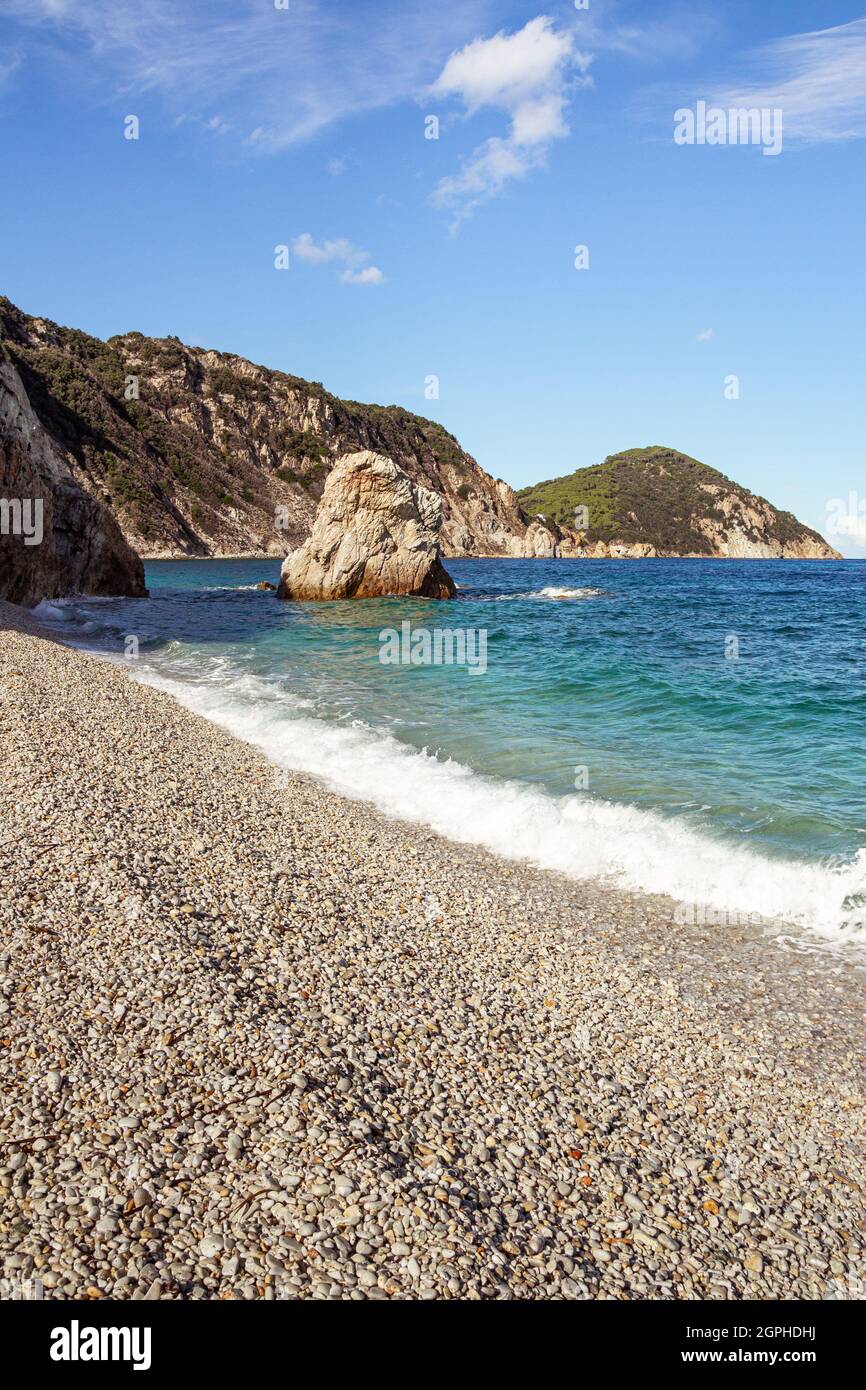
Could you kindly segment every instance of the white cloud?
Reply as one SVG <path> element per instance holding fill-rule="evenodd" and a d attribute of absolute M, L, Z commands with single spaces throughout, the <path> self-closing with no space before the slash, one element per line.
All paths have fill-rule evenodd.
<path fill-rule="evenodd" d="M 385 278 L 378 266 L 365 264 L 370 260 L 370 253 L 355 247 L 347 238 L 329 240 L 321 244 L 316 243 L 308 231 L 295 238 L 292 249 L 298 259 L 309 264 L 318 265 L 335 262 L 345 266 L 340 278 L 343 283 L 362 285 L 374 285 L 383 283 Z"/>
<path fill-rule="evenodd" d="M 341 157 L 335 157 L 328 161 L 326 167 L 328 174 L 334 177 L 339 177 L 345 172 L 347 165 L 346 159 Z"/>
<path fill-rule="evenodd" d="M 563 65 L 572 53 L 572 34 L 554 31 L 550 17 L 540 16 L 526 23 L 523 29 L 509 35 L 503 31 L 488 39 L 476 38 L 461 50 L 452 54 L 431 90 L 436 94 L 455 95 L 461 98 L 471 114 L 486 105 L 497 105 L 512 113 L 524 101 L 534 99 L 553 82 L 561 78 Z"/>
<path fill-rule="evenodd" d="M 569 134 L 565 116 L 570 88 L 590 83 L 585 75 L 591 59 L 576 49 L 572 31 L 557 30 L 549 16 L 538 16 L 512 35 L 501 31 L 489 39 L 477 38 L 450 56 L 429 95 L 461 101 L 468 117 L 488 106 L 505 112 L 511 120 L 507 136 L 493 136 L 475 148 L 459 173 L 440 180 L 433 201 L 454 211 L 456 224 L 483 202 L 499 193 L 509 181 L 520 178 L 544 162 L 550 142 Z"/>
<path fill-rule="evenodd" d="M 374 4 L 335 5 L 329 0 L 293 0 L 288 11 L 277 11 L 270 0 L 243 0 L 204 6 L 201 0 L 147 0 L 147 4 L 100 0 L 0 0 L 8 47 L 20 45 L 26 61 L 64 64 L 66 80 L 89 84 L 108 104 L 131 92 L 162 97 L 171 119 L 181 111 L 204 122 L 219 110 L 237 138 L 261 153 L 278 151 L 310 137 L 342 119 L 415 99 L 453 48 L 470 32 L 489 23 L 496 0 L 462 0 L 459 5 L 430 4 L 429 0 L 379 0 Z"/>
<path fill-rule="evenodd" d="M 296 256 L 300 259 L 315 264 L 319 264 L 335 260 L 349 260 L 355 253 L 351 243 L 345 239 L 330 240 L 318 246 L 310 233 L 303 233 L 295 239 L 293 249 Z"/>
<path fill-rule="evenodd" d="M 455 227 L 465 217 L 470 215 L 480 204 L 497 195 L 510 180 L 522 177 L 543 160 L 538 151 L 518 150 L 509 140 L 492 137 L 476 149 L 459 174 L 442 179 L 435 190 L 434 201 L 439 205 L 452 208 L 455 213 Z"/>
<path fill-rule="evenodd" d="M 700 330 L 696 336 L 696 341 L 701 342 L 706 342 L 711 340 L 715 337 L 714 329 L 710 328 L 707 328 Z"/>
<path fill-rule="evenodd" d="M 346 269 L 340 277 L 342 282 L 360 285 L 373 285 L 383 283 L 384 277 L 380 269 L 374 265 L 358 270 Z"/>
<path fill-rule="evenodd" d="M 819 31 L 789 36 L 769 43 L 751 56 L 752 67 L 764 70 L 752 81 L 734 85 L 712 95 L 714 103 L 728 107 L 766 107 L 782 109 L 785 139 L 819 143 L 866 137 L 866 17 L 843 25 Z"/>

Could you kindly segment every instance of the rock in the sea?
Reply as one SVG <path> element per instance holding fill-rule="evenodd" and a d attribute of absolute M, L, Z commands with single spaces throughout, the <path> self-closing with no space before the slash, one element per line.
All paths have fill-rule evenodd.
<path fill-rule="evenodd" d="M 7 352 L 0 347 L 0 599 L 31 607 L 43 599 L 75 594 L 146 596 L 142 562 L 125 540 L 111 512 L 77 482 L 62 449 L 37 418 L 18 370 Z"/>
<path fill-rule="evenodd" d="M 274 591 L 277 586 L 269 581 L 261 581 L 255 586 L 257 590 L 264 591 Z"/>
<path fill-rule="evenodd" d="M 456 587 L 440 561 L 441 498 L 433 491 L 416 485 L 393 460 L 367 450 L 342 457 L 330 472 L 308 541 L 287 557 L 282 567 L 278 598 L 296 600 L 326 600 L 397 595 L 414 595 L 438 599 L 452 598 Z"/>

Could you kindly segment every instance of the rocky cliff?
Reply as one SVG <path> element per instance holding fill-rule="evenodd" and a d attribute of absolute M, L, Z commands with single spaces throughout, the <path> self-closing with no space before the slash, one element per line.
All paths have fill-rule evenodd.
<path fill-rule="evenodd" d="M 256 365 L 237 356 L 131 333 L 104 341 L 24 313 L 0 297 L 0 335 L 20 373 L 41 421 L 73 459 L 76 477 L 83 488 L 111 508 L 129 542 L 146 558 L 206 555 L 281 555 L 308 536 L 328 472 L 339 457 L 366 449 L 391 458 L 415 484 L 436 491 L 442 499 L 441 542 L 446 555 L 521 555 L 528 526 L 510 486 L 487 475 L 442 426 L 395 406 L 382 407 L 341 400 L 316 383 Z"/>
<path fill-rule="evenodd" d="M 80 486 L 72 476 L 68 459 L 37 417 L 16 367 L 4 349 L 0 346 L 0 598 L 30 607 L 43 599 L 75 593 L 142 596 L 146 593 L 142 563 L 123 537 L 111 512 Z"/>
<path fill-rule="evenodd" d="M 521 490 L 517 495 L 522 507 L 551 534 L 554 554 L 594 558 L 637 558 L 668 556 L 698 558 L 837 559 L 842 557 L 815 531 L 707 465 L 667 447 L 651 446 L 610 456 L 603 463 Z"/>
<path fill-rule="evenodd" d="M 441 544 L 444 555 L 633 557 L 654 555 L 835 558 L 836 552 L 816 533 L 697 460 L 659 446 L 612 456 L 599 465 L 515 493 L 506 483 L 487 474 L 441 425 L 396 406 L 365 405 L 336 398 L 320 384 L 262 367 L 234 355 L 130 333 L 104 341 L 25 313 L 0 296 L 0 337 L 39 421 L 52 438 L 77 486 L 113 512 L 127 541 L 144 557 L 283 555 L 308 537 L 329 471 L 341 456 L 367 450 L 390 458 L 416 484 L 441 496 Z M 589 522 L 577 524 L 573 510 L 587 505 Z"/>

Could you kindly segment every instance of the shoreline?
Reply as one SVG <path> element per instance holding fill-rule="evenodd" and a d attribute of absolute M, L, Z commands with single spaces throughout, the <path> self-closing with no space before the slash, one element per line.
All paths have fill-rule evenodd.
<path fill-rule="evenodd" d="M 441 556 L 442 561 L 482 560 L 491 559 L 499 561 L 509 560 L 528 561 L 569 560 L 589 561 L 630 560 L 709 560 L 769 562 L 790 561 L 795 562 L 816 561 L 836 563 L 855 560 L 859 557 L 847 557 L 840 554 L 832 556 L 796 556 L 792 555 L 764 556 L 709 555 L 697 553 L 643 556 L 622 554 L 600 555 L 563 555 L 555 556 L 466 553 L 449 553 L 443 550 Z M 255 553 L 190 555 L 186 553 L 158 554 L 148 554 L 140 551 L 136 552 L 143 563 L 197 561 L 261 561 L 281 564 L 286 557 Z M 305 536 L 296 543 L 300 545 Z"/>
<path fill-rule="evenodd" d="M 269 764 L 261 753 L 110 663 L 62 644 L 24 611 L 0 604 L 0 726 L 4 804 L 17 808 L 20 839 L 7 819 L 2 854 L 4 1109 L 0 1163 L 2 1275 L 42 1279 L 48 1297 L 482 1298 L 852 1298 L 863 1271 L 862 1019 L 866 988 L 861 968 L 829 954 L 788 951 L 756 931 L 671 924 L 671 902 L 568 879 L 402 823 Z"/>

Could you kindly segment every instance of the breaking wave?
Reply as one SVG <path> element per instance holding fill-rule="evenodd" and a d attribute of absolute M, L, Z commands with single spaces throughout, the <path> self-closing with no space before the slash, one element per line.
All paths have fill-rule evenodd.
<path fill-rule="evenodd" d="M 663 814 L 581 795 L 557 796 L 537 786 L 478 773 L 467 766 L 409 746 L 359 720 L 338 723 L 308 715 L 309 701 L 296 701 L 260 677 L 223 670 L 224 681 L 191 684 L 150 667 L 137 677 L 173 695 L 179 702 L 260 749 L 277 766 L 312 775 L 343 796 L 370 803 L 390 816 L 429 827 L 453 841 L 480 845 L 508 859 L 521 860 L 580 879 L 601 879 L 623 889 L 664 894 L 689 905 L 801 927 L 830 943 L 866 943 L 866 849 L 851 861 L 839 864 L 771 859 L 749 848 L 733 845 Z"/>

